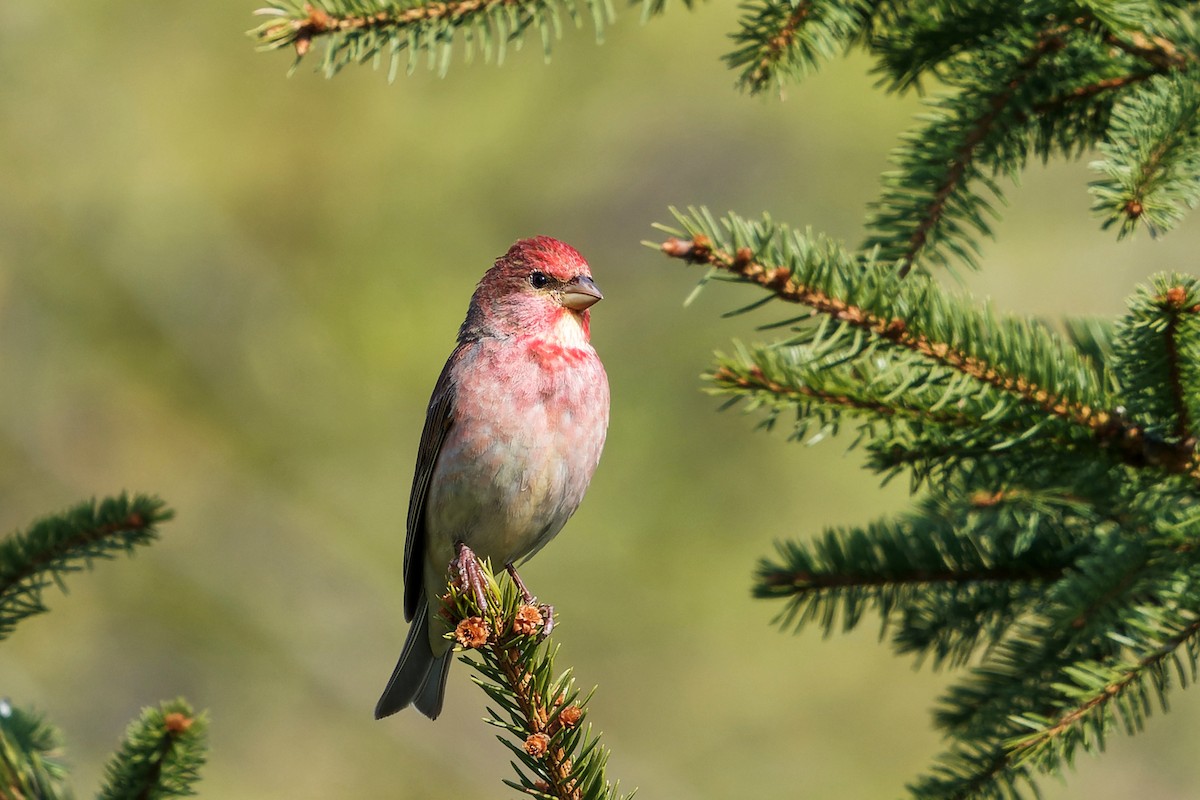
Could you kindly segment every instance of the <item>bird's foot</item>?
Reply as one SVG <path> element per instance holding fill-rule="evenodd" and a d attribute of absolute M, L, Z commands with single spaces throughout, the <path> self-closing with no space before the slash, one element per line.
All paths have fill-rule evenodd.
<path fill-rule="evenodd" d="M 461 541 L 457 545 L 457 555 L 451 567 L 458 573 L 459 580 L 462 586 L 473 594 L 478 604 L 481 613 L 485 611 L 487 607 L 486 582 L 477 558 L 471 549 Z"/>
<path fill-rule="evenodd" d="M 552 605 L 537 603 L 536 597 L 531 594 L 516 571 L 513 565 L 509 563 L 504 566 L 521 594 L 525 604 L 537 607 L 543 619 L 542 635 L 547 636 L 552 632 L 554 625 L 554 609 Z"/>
<path fill-rule="evenodd" d="M 505 564 L 505 568 L 521 593 L 525 604 L 533 606 L 536 602 L 536 598 L 529 592 L 512 563 Z"/>
<path fill-rule="evenodd" d="M 542 636 L 549 636 L 554 627 L 554 606 L 547 604 L 541 604 L 537 606 L 542 615 L 544 621 L 542 631 Z"/>

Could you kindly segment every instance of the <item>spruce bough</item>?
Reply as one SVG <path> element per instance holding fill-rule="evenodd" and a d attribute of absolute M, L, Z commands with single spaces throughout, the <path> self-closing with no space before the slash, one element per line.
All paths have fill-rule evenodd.
<path fill-rule="evenodd" d="M 1001 318 L 927 280 L 901 279 L 893 268 L 851 255 L 836 244 L 765 221 L 754 224 L 731 215 L 718 223 L 702 210 L 691 210 L 660 248 L 670 256 L 706 266 L 718 276 L 757 284 L 773 299 L 806 305 L 814 319 L 795 323 L 790 340 L 724 355 L 709 375 L 713 392 L 760 412 L 768 428 L 787 418 L 793 438 L 851 427 L 870 467 L 888 477 L 906 472 L 923 499 L 901 518 L 832 529 L 814 540 L 784 541 L 759 567 L 754 594 L 784 602 L 778 621 L 786 629 L 850 630 L 870 611 L 881 616 L 895 649 L 936 665 L 971 666 L 940 702 L 935 721 L 953 744 L 911 789 L 914 798 L 1019 798 L 1040 772 L 1057 772 L 1081 748 L 1096 747 L 1114 726 L 1136 732 L 1172 688 L 1194 681 L 1200 652 L 1200 474 L 1193 421 L 1200 395 L 1195 356 L 1200 343 L 1200 282 L 1190 276 L 1162 275 L 1131 299 L 1130 312 L 1113 325 L 1076 323 L 1063 333 L 1017 318 Z"/>
<path fill-rule="evenodd" d="M 47 515 L 0 542 L 0 639 L 6 639 L 21 620 L 46 611 L 44 589 L 53 583 L 65 588 L 66 577 L 123 552 L 127 554 L 158 539 L 157 526 L 173 517 L 163 501 L 150 495 L 122 495 L 79 503 L 63 512 Z M 181 699 L 146 709 L 130 726 L 106 768 L 106 780 L 98 795 L 102 800 L 162 799 L 191 796 L 205 758 L 207 720 Z M 67 800 L 71 795 L 62 756 L 62 734 L 41 715 L 4 701 L 0 701 L 0 800 Z"/>

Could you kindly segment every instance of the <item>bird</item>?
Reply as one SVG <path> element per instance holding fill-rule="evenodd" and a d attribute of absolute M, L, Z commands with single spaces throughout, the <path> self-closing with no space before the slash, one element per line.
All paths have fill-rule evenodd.
<path fill-rule="evenodd" d="M 441 713 L 452 648 L 444 635 L 450 628 L 438 613 L 452 563 L 470 580 L 477 556 L 505 566 L 529 601 L 531 597 L 515 571 L 515 564 L 531 557 L 556 535 L 579 507 L 599 461 L 607 433 L 610 395 L 606 372 L 590 340 L 591 307 L 603 298 L 585 259 L 575 248 L 547 235 L 518 240 L 478 281 L 452 352 L 433 388 L 419 445 L 408 509 L 403 569 L 405 618 L 411 623 L 399 660 L 374 710 L 378 720 L 411 706 L 433 720 Z"/>

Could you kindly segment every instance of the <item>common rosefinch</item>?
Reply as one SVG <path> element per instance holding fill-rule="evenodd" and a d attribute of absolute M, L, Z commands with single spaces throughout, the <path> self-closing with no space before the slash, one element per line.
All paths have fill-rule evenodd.
<path fill-rule="evenodd" d="M 511 565 L 535 553 L 558 532 L 580 504 L 599 459 L 609 420 L 609 390 L 605 371 L 589 340 L 589 308 L 602 298 L 584 258 L 573 248 L 552 238 L 543 236 L 519 241 L 480 279 L 453 350 L 433 390 L 420 443 L 408 512 L 404 568 L 404 611 L 412 622 L 400 659 L 377 705 L 377 720 L 411 705 L 433 720 L 440 713 L 452 651 L 443 634 L 449 629 L 436 614 L 451 562 L 460 557 L 458 568 L 466 574 L 476 566 L 472 556 L 462 554 L 462 546 L 509 569 L 524 591 Z"/>

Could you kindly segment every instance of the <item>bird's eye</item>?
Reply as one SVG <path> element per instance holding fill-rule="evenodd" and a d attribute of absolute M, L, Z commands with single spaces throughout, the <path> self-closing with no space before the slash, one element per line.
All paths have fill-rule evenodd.
<path fill-rule="evenodd" d="M 544 288 L 550 281 L 550 279 L 544 272 L 534 270 L 530 275 L 529 280 L 532 286 L 537 289 Z"/>

